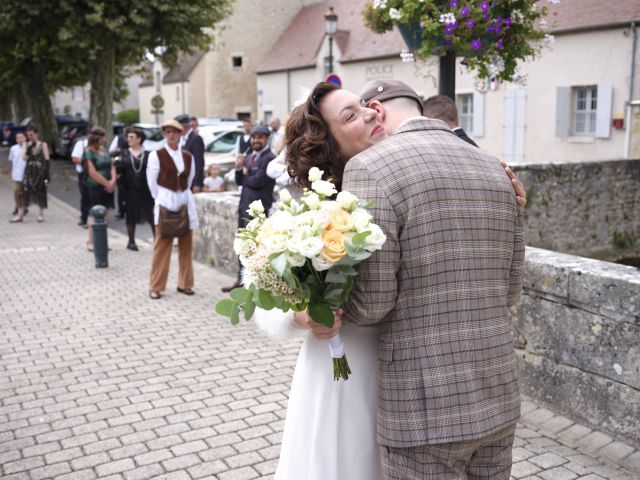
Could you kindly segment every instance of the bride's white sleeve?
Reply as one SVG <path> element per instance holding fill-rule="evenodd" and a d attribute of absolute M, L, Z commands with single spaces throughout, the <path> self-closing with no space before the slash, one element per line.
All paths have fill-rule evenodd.
<path fill-rule="evenodd" d="M 294 316 L 294 311 L 284 312 L 278 309 L 274 309 L 269 311 L 256 307 L 253 319 L 260 330 L 269 336 L 277 340 L 288 340 L 298 337 L 307 333 L 307 331 L 295 327 L 293 322 Z"/>

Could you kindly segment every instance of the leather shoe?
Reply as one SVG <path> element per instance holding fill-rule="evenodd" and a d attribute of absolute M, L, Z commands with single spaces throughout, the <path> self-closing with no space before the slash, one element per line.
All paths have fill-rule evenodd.
<path fill-rule="evenodd" d="M 161 297 L 161 296 L 160 292 L 152 290 L 150 291 L 149 292 L 149 297 L 154 300 L 160 299 Z"/>
<path fill-rule="evenodd" d="M 179 287 L 177 287 L 177 292 L 180 293 L 191 296 L 192 295 L 196 294 L 195 293 L 191 288 L 183 289 Z"/>
<path fill-rule="evenodd" d="M 137 251 L 139 250 L 136 244 L 132 242 L 128 243 L 126 248 L 133 251 Z"/>
<path fill-rule="evenodd" d="M 221 291 L 225 293 L 228 293 L 237 288 L 239 288 L 243 287 L 242 283 L 238 282 L 237 281 L 234 285 L 227 287 L 225 287 L 221 288 Z"/>

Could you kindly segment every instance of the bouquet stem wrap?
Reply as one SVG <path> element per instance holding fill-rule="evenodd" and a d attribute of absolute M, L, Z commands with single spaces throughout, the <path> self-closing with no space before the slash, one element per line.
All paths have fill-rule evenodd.
<path fill-rule="evenodd" d="M 334 380 L 337 381 L 341 379 L 347 380 L 351 371 L 346 357 L 344 344 L 339 333 L 337 335 L 329 340 L 329 347 L 332 359 L 333 359 L 333 366 Z"/>

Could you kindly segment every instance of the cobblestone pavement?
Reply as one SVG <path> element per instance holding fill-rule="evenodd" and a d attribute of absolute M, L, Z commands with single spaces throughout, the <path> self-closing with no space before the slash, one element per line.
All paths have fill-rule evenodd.
<path fill-rule="evenodd" d="M 189 297 L 175 293 L 177 264 L 172 263 L 168 294 L 157 302 L 146 297 L 151 245 L 141 242 L 141 252 L 126 251 L 126 238 L 110 231 L 109 269 L 94 269 L 93 257 L 84 248 L 86 232 L 75 225 L 77 212 L 52 197 L 42 225 L 30 214 L 23 224 L 8 224 L 12 205 L 9 179 L 0 177 L 0 459 L 0 477 L 4 480 L 89 480 L 196 479 L 243 480 L 272 478 L 277 462 L 289 386 L 299 342 L 277 344 L 262 337 L 248 322 L 234 328 L 213 313 L 220 286 L 234 280 L 204 265 L 195 265 L 196 295 Z M 633 448 L 525 401 L 514 453 L 513 479 L 577 479 L 640 479 L 640 453 Z"/>

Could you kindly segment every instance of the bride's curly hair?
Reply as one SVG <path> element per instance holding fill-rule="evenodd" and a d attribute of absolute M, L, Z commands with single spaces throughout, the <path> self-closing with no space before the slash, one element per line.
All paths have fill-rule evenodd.
<path fill-rule="evenodd" d="M 309 169 L 316 167 L 324 171 L 323 179 L 331 179 L 338 190 L 340 191 L 345 164 L 340 158 L 339 146 L 319 110 L 319 104 L 328 93 L 340 89 L 335 85 L 323 82 L 315 86 L 305 103 L 293 109 L 285 128 L 286 161 L 289 174 L 295 184 L 303 188 L 311 188 L 308 178 Z"/>

